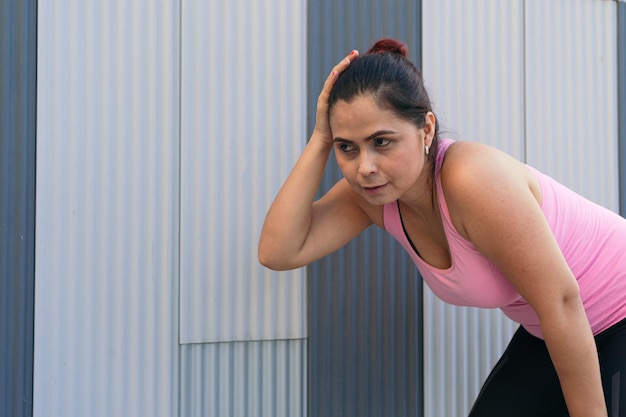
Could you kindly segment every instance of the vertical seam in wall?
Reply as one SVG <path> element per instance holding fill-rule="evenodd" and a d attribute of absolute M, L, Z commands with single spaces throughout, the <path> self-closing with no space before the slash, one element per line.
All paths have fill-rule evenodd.
<path fill-rule="evenodd" d="M 312 287 L 311 283 L 312 279 L 311 265 L 305 265 L 304 280 L 305 316 L 304 325 L 306 328 L 306 357 L 302 358 L 303 366 L 306 370 L 306 374 L 303 378 L 303 393 L 304 397 L 303 414 L 309 416 L 312 414 L 310 397 L 312 385 L 311 376 L 312 363 L 311 362 L 311 346 L 312 304 L 311 299 Z M 314 126 L 310 124 L 310 118 L 311 110 L 309 104 L 311 99 L 309 95 L 312 74 L 315 72 L 310 69 L 313 54 L 312 49 L 313 48 L 311 40 L 312 36 L 310 32 L 312 24 L 311 23 L 312 9 L 311 0 L 305 0 L 304 10 L 303 11 L 305 15 L 304 20 L 306 22 L 304 30 L 306 52 L 305 59 L 305 86 L 304 121 L 306 130 L 304 138 L 304 147 L 308 142 L 308 136 Z"/>
<path fill-rule="evenodd" d="M 522 127 L 523 149 L 523 161 L 528 164 L 528 151 L 527 128 L 527 87 L 526 78 L 527 76 L 526 71 L 527 67 L 526 60 L 527 54 L 526 47 L 527 43 L 526 34 L 526 27 L 527 23 L 526 16 L 527 11 L 526 8 L 526 0 L 522 0 L 522 76 L 522 102 L 523 100 L 522 109 Z"/>
<path fill-rule="evenodd" d="M 304 268 L 302 275 L 304 282 L 304 289 L 303 300 L 305 304 L 304 309 L 304 319 L 301 323 L 304 328 L 304 338 L 300 347 L 300 367 L 303 371 L 300 377 L 300 397 L 302 398 L 300 411 L 302 416 L 308 416 L 309 404 L 309 343 L 310 338 L 309 329 L 309 278 L 310 268 L 307 264 Z M 304 95 L 303 108 L 304 140 L 303 150 L 307 143 L 307 137 L 309 130 L 308 122 L 309 118 L 308 104 L 309 102 L 308 92 L 309 76 L 310 71 L 309 66 L 310 47 L 309 44 L 309 6 L 310 0 L 304 0 L 301 4 L 301 19 L 303 30 L 301 34 L 302 38 L 303 58 L 303 81 L 302 86 Z"/>
<path fill-rule="evenodd" d="M 34 414 L 34 404 L 35 400 L 34 395 L 35 359 L 35 344 L 36 282 L 36 235 L 37 201 L 36 197 L 37 193 L 37 127 L 38 95 L 38 0 L 33 0 L 33 25 L 34 49 L 32 53 L 33 57 L 34 72 L 33 77 L 33 110 L 34 114 L 32 119 L 34 124 L 32 159 L 33 168 L 32 177 L 33 184 L 32 189 L 32 203 L 33 207 L 32 222 L 32 256 L 31 260 L 32 264 L 32 295 L 30 309 L 32 320 L 30 324 L 31 345 L 30 356 L 30 402 L 27 414 L 32 417 Z"/>
<path fill-rule="evenodd" d="M 626 216 L 626 3 L 622 1 L 617 1 L 617 17 L 617 75 L 617 86 L 618 138 L 618 160 L 619 208 L 621 216 Z"/>
<path fill-rule="evenodd" d="M 178 75 L 178 172 L 178 193 L 177 248 L 177 286 L 178 290 L 177 299 L 177 315 L 176 319 L 177 333 L 177 339 L 175 343 L 177 347 L 176 357 L 177 359 L 177 374 L 178 378 L 177 389 L 177 406 L 178 416 L 182 417 L 182 357 L 181 332 L 181 280 L 182 276 L 181 267 L 182 212 L 182 77 L 183 19 L 183 0 L 178 0 L 179 23 L 178 32 L 178 67 L 177 71 Z"/>
<path fill-rule="evenodd" d="M 417 360 L 419 365 L 418 379 L 417 383 L 419 388 L 418 394 L 420 397 L 418 400 L 419 407 L 418 412 L 421 417 L 425 416 L 425 390 L 424 353 L 425 349 L 424 342 L 424 303 L 424 284 L 420 275 L 419 294 L 416 294 L 416 299 L 419 300 L 419 318 L 417 321 L 417 334 L 418 339 L 417 344 L 422 344 L 418 350 L 418 356 Z M 417 48 L 419 48 L 418 56 L 420 57 L 419 70 L 423 77 L 424 49 L 423 45 L 424 43 L 423 18 L 423 0 L 418 0 L 416 11 L 420 14 L 416 18 L 419 23 Z"/>

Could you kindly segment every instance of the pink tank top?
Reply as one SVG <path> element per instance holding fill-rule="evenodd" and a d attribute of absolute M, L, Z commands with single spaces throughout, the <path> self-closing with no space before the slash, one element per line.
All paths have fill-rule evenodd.
<path fill-rule="evenodd" d="M 626 219 L 580 196 L 532 167 L 528 167 L 539 181 L 542 192 L 542 210 L 569 265 L 578 282 L 581 296 L 594 336 L 626 317 Z M 447 139 L 442 139 L 438 148 L 435 170 L 435 181 L 443 224 L 451 254 L 451 267 L 444 270 L 433 267 L 422 260 L 413 248 L 403 228 L 397 202 L 384 205 L 384 227 L 408 252 L 424 280 L 432 291 L 445 302 L 456 305 L 489 308 L 500 308 L 508 317 L 524 326 L 531 334 L 542 338 L 539 320 L 533 309 L 520 295 L 500 270 L 476 249 L 474 245 L 460 235 L 452 224 L 441 184 L 440 173 L 446 150 L 454 141 Z"/>

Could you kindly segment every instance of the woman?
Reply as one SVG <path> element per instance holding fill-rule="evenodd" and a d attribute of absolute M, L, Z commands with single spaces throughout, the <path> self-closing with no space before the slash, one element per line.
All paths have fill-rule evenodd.
<path fill-rule="evenodd" d="M 508 317 L 522 324 L 484 385 L 470 416 L 568 416 L 590 416 L 626 415 L 626 382 L 621 382 L 626 370 L 626 220 L 580 197 L 548 177 L 497 150 L 477 143 L 459 142 L 438 138 L 438 124 L 418 69 L 406 58 L 406 47 L 398 41 L 386 39 L 378 42 L 361 58 L 355 50 L 332 70 L 318 99 L 315 131 L 269 210 L 259 241 L 259 260 L 276 271 L 304 266 L 342 247 L 372 223 L 392 234 L 408 251 L 425 281 L 440 298 L 453 304 L 502 309 Z M 313 201 L 332 148 L 344 177 L 318 201 Z"/>

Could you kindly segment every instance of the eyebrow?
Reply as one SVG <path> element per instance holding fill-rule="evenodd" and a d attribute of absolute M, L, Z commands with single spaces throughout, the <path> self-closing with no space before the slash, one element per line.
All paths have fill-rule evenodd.
<path fill-rule="evenodd" d="M 380 136 L 392 134 L 398 133 L 397 132 L 390 130 L 379 130 L 370 135 L 366 138 L 365 137 L 365 141 L 368 141 Z M 353 141 L 339 137 L 333 138 L 333 142 L 344 142 L 353 143 Z"/>

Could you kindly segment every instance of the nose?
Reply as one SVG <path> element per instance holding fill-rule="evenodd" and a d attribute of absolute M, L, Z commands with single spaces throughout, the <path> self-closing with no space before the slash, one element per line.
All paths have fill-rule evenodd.
<path fill-rule="evenodd" d="M 377 160 L 376 155 L 370 152 L 364 151 L 360 154 L 359 164 L 359 168 L 358 170 L 360 175 L 364 176 L 368 176 L 374 174 L 378 171 Z"/>

